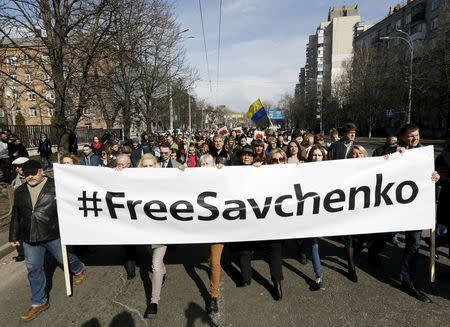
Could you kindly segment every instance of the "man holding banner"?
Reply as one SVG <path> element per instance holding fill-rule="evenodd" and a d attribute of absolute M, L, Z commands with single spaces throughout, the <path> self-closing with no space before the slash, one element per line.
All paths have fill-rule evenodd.
<path fill-rule="evenodd" d="M 9 240 L 14 247 L 23 245 L 28 276 L 32 294 L 32 307 L 19 318 L 23 321 L 30 321 L 49 307 L 48 298 L 46 291 L 46 277 L 44 271 L 44 257 L 46 251 L 50 252 L 59 263 L 63 262 L 58 222 L 54 179 L 44 176 L 40 163 L 31 159 L 21 166 L 27 182 L 18 187 L 15 192 L 15 199 L 11 219 Z M 86 279 L 85 266 L 75 255 L 68 253 L 71 270 L 74 274 L 75 284 L 80 284 Z"/>
<path fill-rule="evenodd" d="M 402 256 L 400 278 L 402 289 L 408 294 L 425 303 L 430 303 L 431 301 L 428 297 L 415 287 L 415 276 L 419 254 L 421 236 L 422 230 L 405 231 L 405 248 Z M 400 131 L 399 151 L 404 152 L 405 150 L 418 148 L 423 146 L 420 143 L 420 134 L 419 129 L 417 126 L 410 124 L 406 124 Z M 437 172 L 435 171 L 432 176 L 432 181 L 437 182 L 440 178 Z"/>

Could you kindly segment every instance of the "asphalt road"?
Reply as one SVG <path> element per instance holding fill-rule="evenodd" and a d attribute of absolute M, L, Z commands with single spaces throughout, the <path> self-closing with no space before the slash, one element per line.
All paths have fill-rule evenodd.
<path fill-rule="evenodd" d="M 146 306 L 146 292 L 143 282 L 148 276 L 144 266 L 151 260 L 141 258 L 142 273 L 132 280 L 127 282 L 123 262 L 123 249 L 118 246 L 90 247 L 90 252 L 81 256 L 88 267 L 88 277 L 84 284 L 74 287 L 74 296 L 66 297 L 62 270 L 49 262 L 49 280 L 53 282 L 50 294 L 50 308 L 33 321 L 25 324 L 29 326 L 81 326 L 86 327 L 109 326 L 268 326 L 446 326 L 450 320 L 450 270 L 448 257 L 441 252 L 437 265 L 437 280 L 433 285 L 428 282 L 428 249 L 423 243 L 418 268 L 418 285 L 432 298 L 433 304 L 424 304 L 398 290 L 399 265 L 402 249 L 388 245 L 383 253 L 383 268 L 378 270 L 369 269 L 367 263 L 367 253 L 363 252 L 357 259 L 359 282 L 354 284 L 346 276 L 346 262 L 342 245 L 329 238 L 320 240 L 320 247 L 326 290 L 315 292 L 309 290 L 314 274 L 310 260 L 306 266 L 300 264 L 297 259 L 295 242 L 287 241 L 283 264 L 284 279 L 283 283 L 284 297 L 282 301 L 274 301 L 271 294 L 270 274 L 264 253 L 258 253 L 253 261 L 254 273 L 253 283 L 245 289 L 235 287 L 239 276 L 237 265 L 231 264 L 228 251 L 224 251 L 219 314 L 208 315 L 205 310 L 209 287 L 208 268 L 206 263 L 207 245 L 189 245 L 171 246 L 166 256 L 168 279 L 162 291 L 158 316 L 146 320 L 142 316 Z M 13 252 L 0 260 L 0 326 L 24 326 L 19 320 L 20 315 L 28 309 L 30 304 L 30 293 L 24 263 L 17 263 L 12 260 Z M 363 144 L 370 154 L 377 144 Z"/>
<path fill-rule="evenodd" d="M 432 298 L 433 304 L 424 304 L 398 290 L 399 261 L 403 249 L 388 245 L 383 253 L 383 269 L 375 271 L 368 268 L 366 251 L 357 258 L 359 282 L 354 284 L 346 276 L 346 262 L 342 245 L 331 239 L 320 239 L 320 250 L 327 290 L 315 292 L 308 290 L 314 276 L 310 260 L 305 266 L 297 262 L 295 241 L 287 241 L 283 267 L 284 277 L 283 285 L 284 297 L 280 302 L 274 301 L 271 294 L 270 274 L 264 253 L 257 253 L 253 262 L 254 281 L 248 288 L 237 288 L 235 284 L 239 276 L 237 266 L 230 263 L 228 251 L 223 252 L 221 294 L 219 299 L 220 313 L 209 316 L 205 311 L 209 285 L 206 260 L 207 247 L 203 245 L 170 246 L 166 259 L 168 278 L 162 292 L 158 315 L 151 319 L 145 319 L 141 316 L 145 310 L 146 300 L 143 278 L 147 276 L 143 267 L 142 274 L 128 282 L 122 264 L 123 250 L 114 246 L 90 247 L 91 252 L 81 256 L 88 266 L 86 283 L 74 287 L 74 296 L 66 297 L 62 270 L 58 267 L 51 278 L 50 308 L 33 321 L 28 326 L 244 326 L 446 326 L 450 318 L 450 301 L 449 260 L 441 253 L 437 265 L 437 280 L 433 285 L 428 282 L 428 255 L 425 244 L 421 251 L 418 273 L 418 285 Z M 0 326 L 23 326 L 18 317 L 29 307 L 30 294 L 24 263 L 14 263 L 11 253 L 0 261 Z M 141 259 L 144 265 L 150 261 Z"/>

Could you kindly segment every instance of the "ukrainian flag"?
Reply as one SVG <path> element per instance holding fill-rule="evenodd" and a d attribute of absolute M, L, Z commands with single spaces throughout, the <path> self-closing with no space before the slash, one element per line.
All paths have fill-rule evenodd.
<path fill-rule="evenodd" d="M 266 111 L 260 99 L 258 99 L 251 104 L 247 113 L 247 117 L 253 121 L 256 124 L 259 120 L 267 115 Z"/>

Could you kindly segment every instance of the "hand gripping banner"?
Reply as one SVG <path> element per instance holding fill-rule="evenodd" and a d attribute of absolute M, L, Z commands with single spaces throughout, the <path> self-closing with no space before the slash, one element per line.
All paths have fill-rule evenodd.
<path fill-rule="evenodd" d="M 259 167 L 188 168 L 184 172 L 178 169 L 142 168 L 130 168 L 120 172 L 110 168 L 64 165 L 54 165 L 60 231 L 63 244 L 170 244 L 228 242 L 279 239 L 287 239 L 428 229 L 434 227 L 435 201 L 435 184 L 430 180 L 434 167 L 433 147 L 425 147 L 391 155 L 387 160 L 381 157 L 342 160 L 300 164 L 270 165 Z"/>

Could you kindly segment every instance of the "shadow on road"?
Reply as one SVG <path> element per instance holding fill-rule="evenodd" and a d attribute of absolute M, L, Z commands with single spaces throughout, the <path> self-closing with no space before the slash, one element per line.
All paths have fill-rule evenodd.
<path fill-rule="evenodd" d="M 132 316 L 129 312 L 125 311 L 124 311 L 114 316 L 110 324 L 109 323 L 109 327 L 132 327 L 136 326 L 135 322 Z M 101 325 L 98 319 L 96 318 L 92 318 L 81 325 L 81 327 L 101 327 Z"/>
<path fill-rule="evenodd" d="M 187 320 L 186 323 L 186 327 L 193 327 L 197 326 L 196 321 L 199 320 L 203 323 L 205 323 L 209 325 L 207 326 L 214 327 L 218 327 L 218 324 L 215 323 L 208 314 L 199 304 L 192 302 L 190 302 L 188 306 L 185 310 L 185 315 Z"/>

